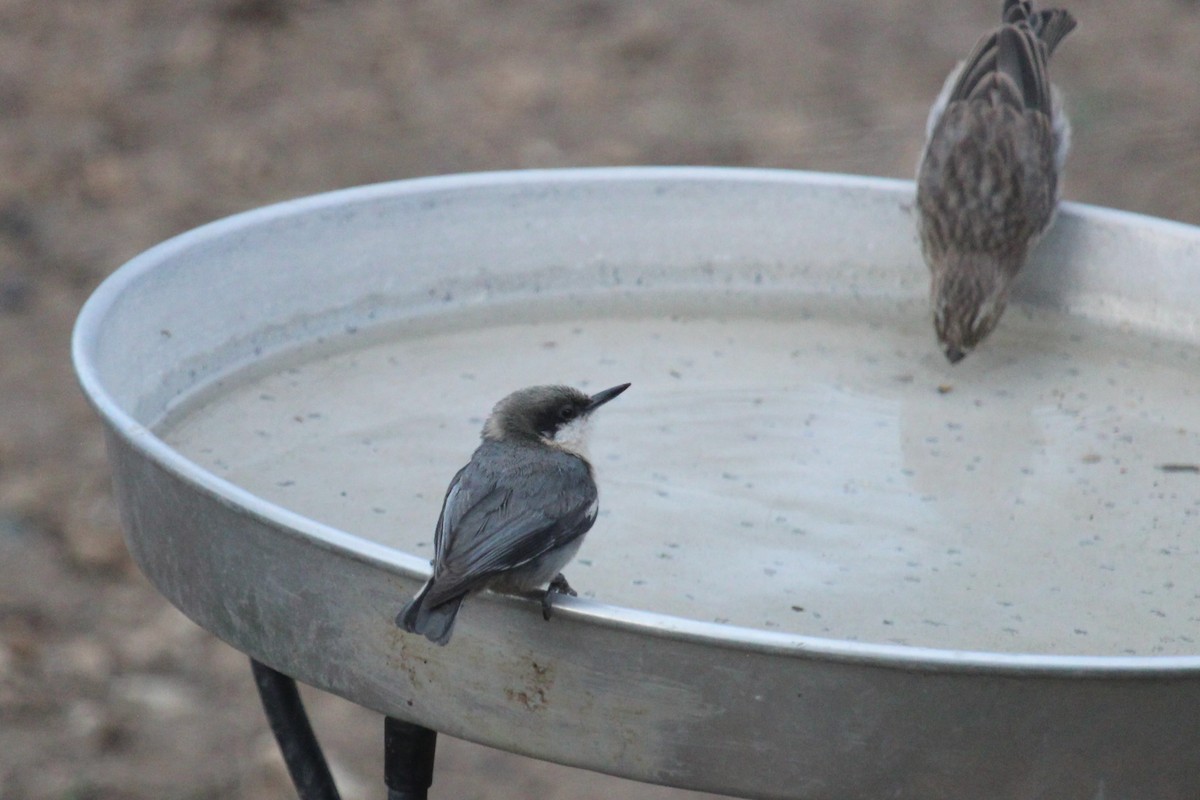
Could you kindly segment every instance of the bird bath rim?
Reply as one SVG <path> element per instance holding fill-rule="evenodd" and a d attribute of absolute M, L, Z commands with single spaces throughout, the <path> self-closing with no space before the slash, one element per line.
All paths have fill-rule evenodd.
<path fill-rule="evenodd" d="M 163 261 L 196 243 L 304 212 L 336 209 L 347 203 L 426 192 L 504 185 L 565 184 L 580 181 L 704 181 L 716 178 L 735 181 L 795 183 L 868 189 L 908 201 L 914 192 L 912 181 L 848 175 L 761 169 L 697 167 L 628 167 L 476 173 L 429 177 L 345 189 L 278 203 L 223 218 L 172 238 L 140 254 L 109 276 L 85 303 L 72 334 L 72 358 L 86 397 L 119 437 L 163 469 L 245 513 L 327 549 L 422 580 L 429 575 L 426 560 L 311 519 L 258 496 L 201 467 L 171 447 L 117 402 L 98 376 L 95 334 L 119 297 Z M 777 632 L 618 607 L 583 598 L 564 598 L 556 604 L 563 617 L 582 619 L 594 624 L 712 646 L 913 671 L 944 671 L 1018 676 L 1145 678 L 1192 674 L 1200 671 L 1200 655 L 1088 655 L 1004 653 L 863 642 Z M 1192 226 L 1133 213 L 1075 203 L 1063 203 L 1059 215 L 1130 225 L 1174 236 L 1196 234 Z"/>

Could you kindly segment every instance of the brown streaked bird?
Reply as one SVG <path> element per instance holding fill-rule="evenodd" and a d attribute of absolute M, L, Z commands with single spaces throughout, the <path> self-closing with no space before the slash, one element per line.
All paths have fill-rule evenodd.
<path fill-rule="evenodd" d="M 935 332 L 948 361 L 957 363 L 991 333 L 1005 309 L 1011 285 L 1032 247 L 1052 222 L 1059 198 L 1060 173 L 1069 147 L 1070 129 L 1057 89 L 1048 80 L 1047 63 L 1057 45 L 1077 24 L 1070 13 L 1061 9 L 1034 10 L 1030 0 L 1004 0 L 1001 25 L 980 40 L 971 54 L 950 74 L 928 117 L 925 146 L 917 175 L 917 202 L 922 249 L 931 273 L 931 294 Z"/>
<path fill-rule="evenodd" d="M 567 386 L 534 386 L 514 392 L 497 403 L 483 428 L 481 442 L 468 463 L 450 481 L 436 529 L 432 577 L 396 617 L 396 624 L 407 632 L 419 634 L 442 646 L 449 641 L 460 606 L 467 596 L 488 587 L 503 591 L 527 592 L 549 584 L 542 596 L 543 616 L 550 620 L 553 595 L 557 593 L 575 594 L 560 571 L 574 556 L 598 514 L 598 493 L 591 465 L 585 453 L 586 427 L 591 413 L 629 388 L 628 382 L 591 395 Z"/>

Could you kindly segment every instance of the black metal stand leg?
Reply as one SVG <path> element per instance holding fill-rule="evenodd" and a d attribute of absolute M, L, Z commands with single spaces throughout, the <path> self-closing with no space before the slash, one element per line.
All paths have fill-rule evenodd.
<path fill-rule="evenodd" d="M 436 732 L 417 725 L 385 716 L 384 729 L 384 758 L 385 782 L 388 788 L 388 800 L 426 800 L 428 789 L 432 783 L 436 744 Z"/>
<path fill-rule="evenodd" d="M 341 800 L 325 759 L 311 727 L 296 686 L 295 680 L 251 658 L 251 665 L 258 691 L 270 726 L 279 746 L 300 800 Z"/>

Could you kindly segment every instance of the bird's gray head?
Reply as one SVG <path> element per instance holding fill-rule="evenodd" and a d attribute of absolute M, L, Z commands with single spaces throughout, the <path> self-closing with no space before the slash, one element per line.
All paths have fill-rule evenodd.
<path fill-rule="evenodd" d="M 1020 266 L 1019 258 L 1015 267 L 1006 259 L 990 254 L 950 254 L 945 255 L 933 273 L 931 287 L 934 327 L 943 352 L 952 364 L 960 361 L 993 331 L 1005 310 L 1012 280 Z"/>
<path fill-rule="evenodd" d="M 569 386 L 553 385 L 528 387 L 512 393 L 497 403 L 484 426 L 483 438 L 495 440 L 528 440 L 559 444 L 575 451 L 582 448 L 586 421 L 593 411 L 622 393 L 631 385 L 627 383 L 590 395 Z"/>

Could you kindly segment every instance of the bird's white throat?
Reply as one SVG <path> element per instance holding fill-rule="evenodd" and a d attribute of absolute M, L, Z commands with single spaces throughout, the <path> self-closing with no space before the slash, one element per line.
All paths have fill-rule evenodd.
<path fill-rule="evenodd" d="M 546 440 L 549 445 L 588 459 L 587 443 L 590 427 L 590 419 L 586 416 L 581 416 L 562 426 L 557 430 L 553 437 Z"/>

